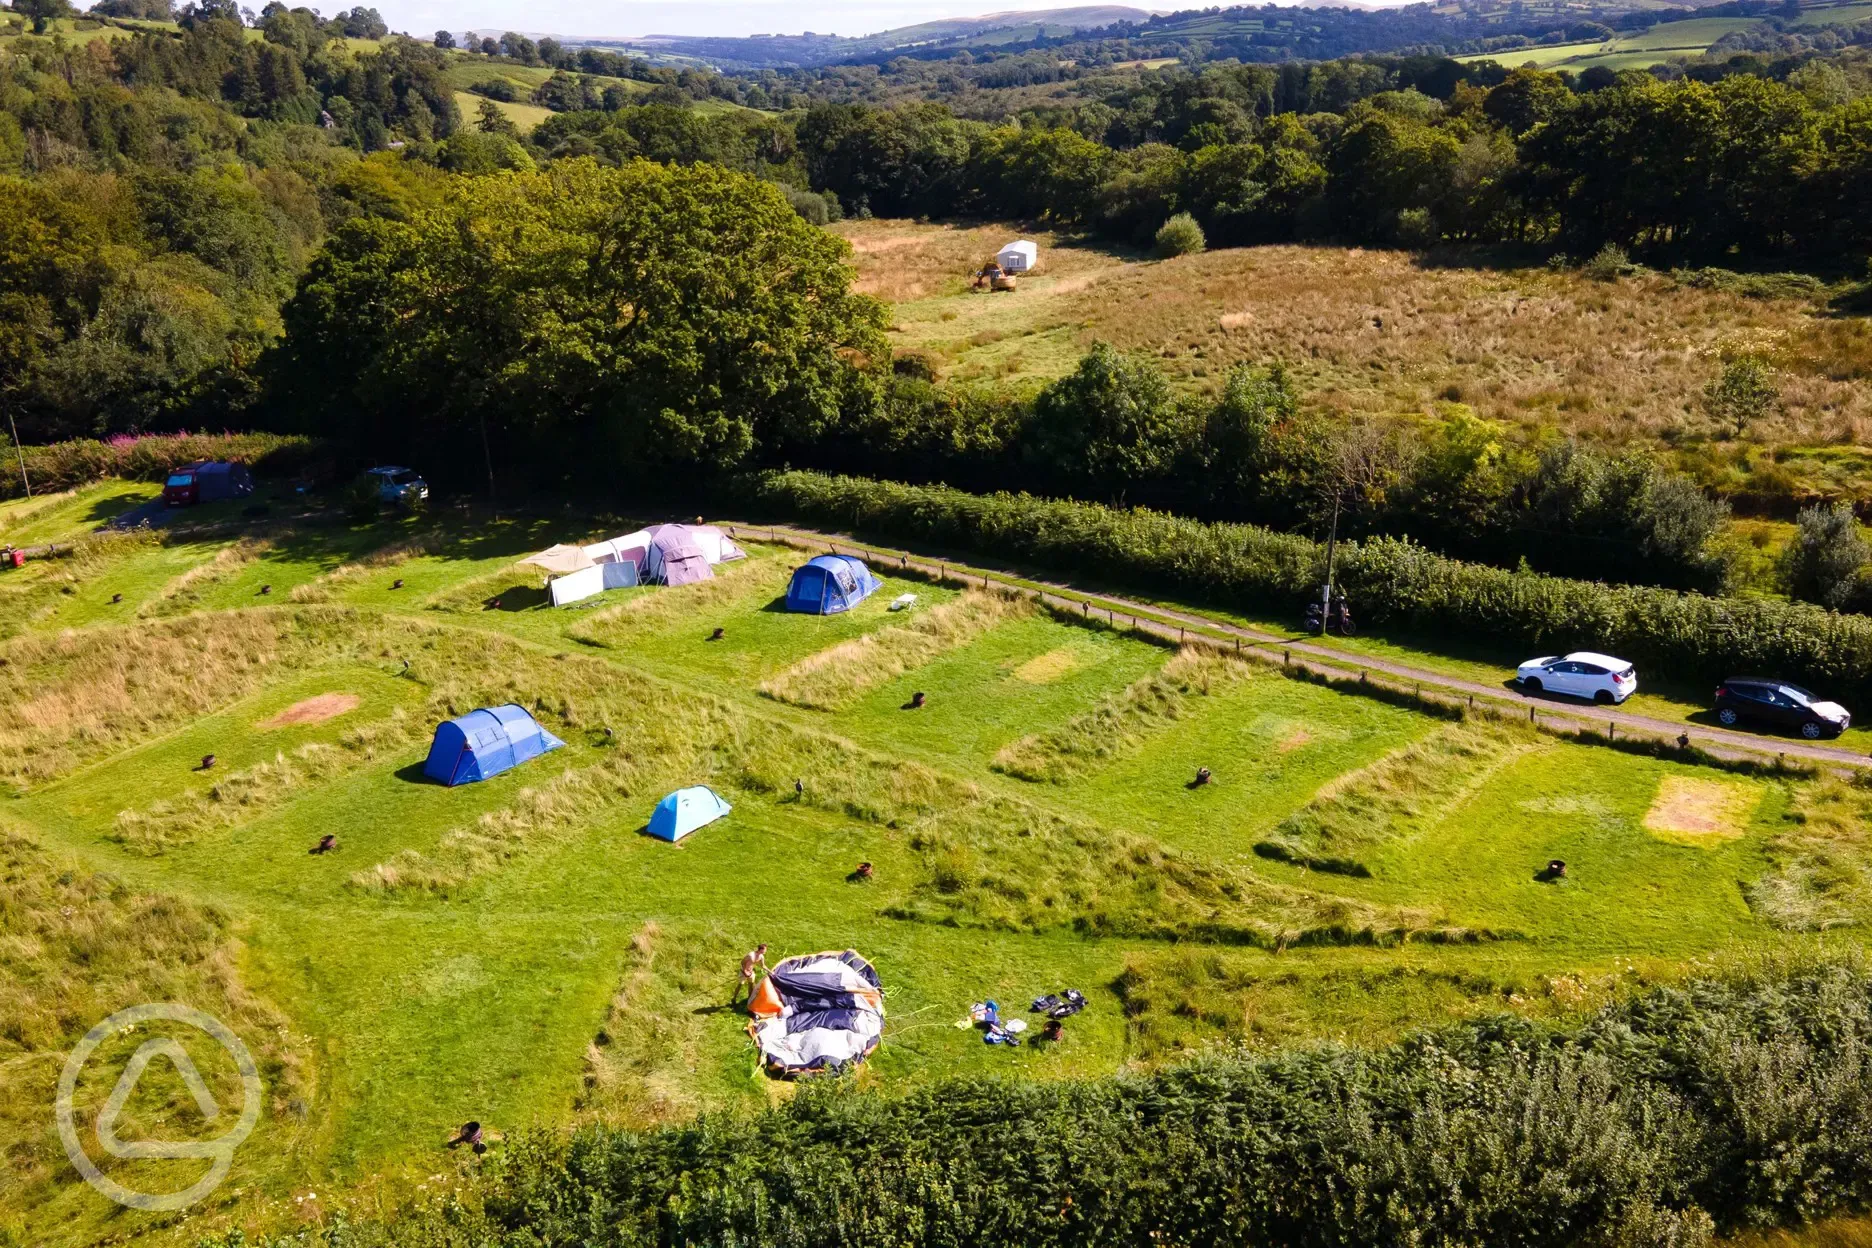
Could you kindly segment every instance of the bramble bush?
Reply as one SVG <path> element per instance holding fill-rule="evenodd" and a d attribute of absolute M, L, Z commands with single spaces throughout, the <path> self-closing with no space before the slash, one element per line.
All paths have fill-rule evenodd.
<path fill-rule="evenodd" d="M 1872 983 L 1857 960 L 1758 969 L 1735 980 L 1659 988 L 1563 1028 L 1502 1016 L 1424 1033 L 1375 1051 L 1331 1045 L 1264 1056 L 1225 1052 L 1166 1069 L 1083 1082 L 955 1080 L 888 1097 L 836 1085 L 807 1087 L 783 1106 L 750 1118 L 708 1117 L 644 1134 L 595 1126 L 569 1135 L 527 1134 L 489 1155 L 477 1202 L 435 1204 L 376 1224 L 337 1223 L 277 1242 L 311 1247 L 576 1244 L 598 1246 L 721 1244 L 885 1246 L 1279 1243 L 1286 1245 L 1705 1245 L 1718 1230 L 1798 1223 L 1872 1198 Z"/>
<path fill-rule="evenodd" d="M 1404 539 L 1341 542 L 1336 572 L 1361 622 L 1409 631 L 1485 639 L 1536 654 L 1591 648 L 1619 655 L 1672 680 L 1718 680 L 1747 669 L 1802 682 L 1851 703 L 1872 701 L 1872 617 L 1837 613 L 1806 604 L 1580 581 L 1453 560 Z M 1324 578 L 1323 544 L 1251 525 L 1209 523 L 1153 512 L 1011 494 L 974 495 L 943 487 L 921 487 L 795 471 L 742 478 L 735 497 L 765 514 L 826 528 L 980 554 L 1245 611 L 1297 616 Z"/>

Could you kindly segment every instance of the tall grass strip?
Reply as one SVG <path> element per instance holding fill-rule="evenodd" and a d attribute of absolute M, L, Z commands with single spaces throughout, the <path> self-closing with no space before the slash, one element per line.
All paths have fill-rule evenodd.
<path fill-rule="evenodd" d="M 244 537 L 220 550 L 210 559 L 183 572 L 164 586 L 157 596 L 139 607 L 137 615 L 146 618 L 180 614 L 197 609 L 208 592 L 235 577 L 275 546 L 275 540 L 270 537 Z"/>
<path fill-rule="evenodd" d="M 801 660 L 761 683 L 758 691 L 774 700 L 810 709 L 832 711 L 852 705 L 867 692 L 968 643 L 1001 624 L 1031 614 L 1034 608 L 1029 599 L 1015 595 L 973 591 L 920 615 L 904 625 L 887 627 L 837 644 Z"/>
<path fill-rule="evenodd" d="M 1361 770 L 1336 778 L 1253 847 L 1259 856 L 1323 871 L 1362 877 L 1372 874 L 1363 856 L 1426 825 L 1455 806 L 1536 744 L 1530 732 L 1473 723 L 1446 724 L 1422 739 L 1390 753 Z"/>
<path fill-rule="evenodd" d="M 990 763 L 995 770 L 1031 782 L 1064 783 L 1142 746 L 1151 734 L 1196 712 L 1199 700 L 1251 677 L 1257 670 L 1247 662 L 1227 657 L 1207 647 L 1185 646 L 1161 670 L 1102 700 L 1094 708 L 1053 729 L 1019 738 L 1000 749 Z"/>

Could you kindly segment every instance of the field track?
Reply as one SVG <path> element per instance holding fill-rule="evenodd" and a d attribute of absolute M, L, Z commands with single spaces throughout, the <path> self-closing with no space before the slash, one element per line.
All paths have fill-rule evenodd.
<path fill-rule="evenodd" d="M 1301 655 L 1298 666 L 1332 677 L 1348 678 L 1475 709 L 1486 704 L 1497 715 L 1528 713 L 1530 720 L 1553 731 L 1673 742 L 1685 734 L 1696 747 L 1726 759 L 1795 759 L 1835 769 L 1872 769 L 1872 758 L 1842 747 L 1671 721 L 1551 696 L 1529 696 L 1506 683 L 1490 684 L 1370 656 L 1349 654 L 1300 634 L 1284 635 L 1251 628 L 1189 610 L 1166 608 L 1112 595 L 1081 590 L 1069 584 L 1016 575 L 866 542 L 849 536 L 783 525 L 752 525 L 717 519 L 733 535 L 746 534 L 810 550 L 856 553 L 874 565 L 911 569 L 941 581 L 1000 586 L 1034 595 L 1050 606 L 1095 616 L 1103 612 L 1111 623 L 1179 642 L 1193 640 L 1257 652 L 1288 665 Z"/>

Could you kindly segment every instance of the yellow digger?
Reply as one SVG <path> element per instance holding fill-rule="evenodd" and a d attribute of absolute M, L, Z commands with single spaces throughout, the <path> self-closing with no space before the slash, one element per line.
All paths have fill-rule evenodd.
<path fill-rule="evenodd" d="M 986 289 L 992 292 L 1005 291 L 1012 292 L 1017 289 L 1017 283 L 1014 275 L 1005 271 L 996 260 L 991 260 L 974 275 L 974 289 L 979 290 Z"/>

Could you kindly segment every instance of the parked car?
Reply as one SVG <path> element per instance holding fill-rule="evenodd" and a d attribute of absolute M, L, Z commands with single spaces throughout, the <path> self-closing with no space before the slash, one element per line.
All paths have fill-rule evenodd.
<path fill-rule="evenodd" d="M 429 496 L 429 488 L 425 480 L 411 469 L 398 466 L 381 466 L 368 469 L 365 475 L 377 482 L 379 501 L 395 504 L 426 500 Z"/>
<path fill-rule="evenodd" d="M 1589 699 L 1600 704 L 1618 704 L 1626 700 L 1637 688 L 1636 670 L 1624 660 L 1592 652 L 1575 652 L 1564 656 L 1537 658 L 1521 664 L 1517 670 L 1516 681 L 1525 689 L 1532 692 L 1545 691 Z"/>
<path fill-rule="evenodd" d="M 1794 730 L 1807 740 L 1838 736 L 1851 724 L 1850 714 L 1839 704 L 1822 700 L 1801 687 L 1767 678 L 1735 677 L 1724 681 L 1716 690 L 1714 696 L 1716 717 L 1724 726 L 1732 726 L 1745 721 Z"/>
<path fill-rule="evenodd" d="M 198 503 L 222 501 L 252 494 L 254 487 L 250 471 L 243 463 L 222 461 L 197 461 L 173 469 L 165 481 L 161 499 L 168 506 L 190 506 Z"/>

